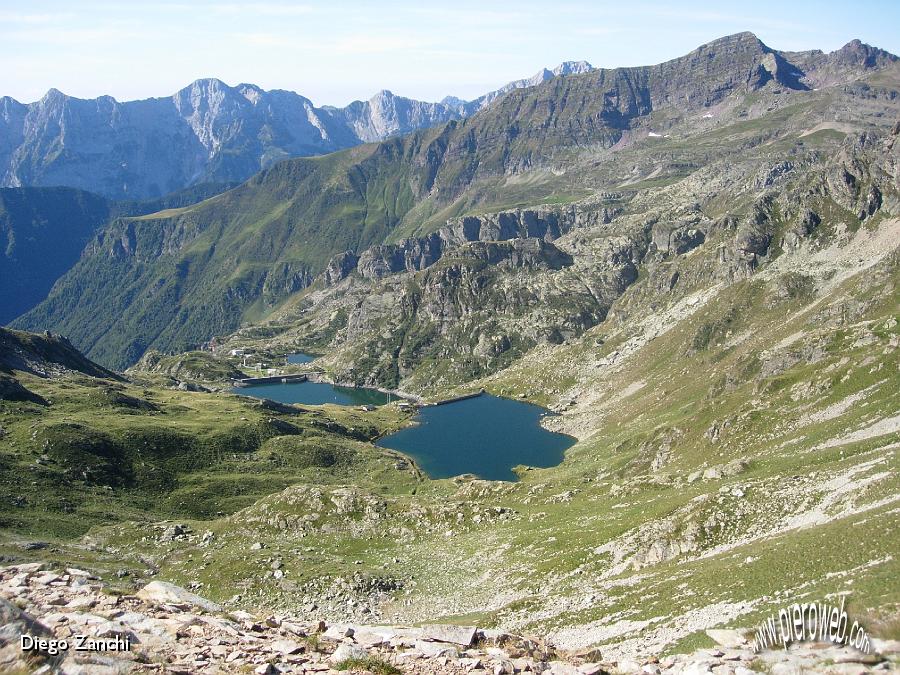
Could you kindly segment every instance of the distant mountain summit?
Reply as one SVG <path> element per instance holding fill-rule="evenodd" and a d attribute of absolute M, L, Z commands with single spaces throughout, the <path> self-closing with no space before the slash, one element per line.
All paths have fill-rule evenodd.
<path fill-rule="evenodd" d="M 115 199 L 144 199 L 162 195 L 199 183 L 242 181 L 266 166 L 286 157 L 322 154 L 459 117 L 456 112 L 440 104 L 422 103 L 383 92 L 368 102 L 356 102 L 343 109 L 315 107 L 310 100 L 293 92 L 280 90 L 266 91 L 250 83 L 232 87 L 216 79 L 200 79 L 169 97 L 120 103 L 108 95 L 88 101 L 69 96 L 53 88 L 38 102 L 26 105 L 7 97 L 0 99 L 0 185 L 9 187 L 63 185 L 89 190 Z"/>
<path fill-rule="evenodd" d="M 324 154 L 363 143 L 377 141 L 471 115 L 505 93 L 561 75 L 583 72 L 591 66 L 583 62 L 567 62 L 550 71 L 545 69 L 528 79 L 517 81 L 468 103 L 455 98 L 436 103 L 417 101 L 382 90 L 367 101 L 355 101 L 343 108 L 314 106 L 310 100 L 292 91 L 264 90 L 246 82 L 233 87 L 213 78 L 197 80 L 169 97 L 120 102 L 107 95 L 88 100 L 71 97 L 54 88 L 37 102 L 25 105 L 9 97 L 0 98 L 0 187 L 67 186 L 87 190 L 115 199 L 150 199 L 198 184 L 242 181 L 283 158 Z"/>
<path fill-rule="evenodd" d="M 357 139 L 363 142 L 375 142 L 396 135 L 435 125 L 437 123 L 456 118 L 460 115 L 450 107 L 442 103 L 433 103 L 423 102 L 398 96 L 387 90 L 382 90 L 367 101 L 355 101 L 342 109 L 335 109 L 335 115 L 348 125 Z"/>
<path fill-rule="evenodd" d="M 499 89 L 487 93 L 471 101 L 467 101 L 451 96 L 446 97 L 440 102 L 444 105 L 450 107 L 462 116 L 469 116 L 506 94 L 514 90 L 536 86 L 556 77 L 577 74 L 582 74 L 595 69 L 591 64 L 583 61 L 566 61 L 551 70 L 544 68 L 530 77 L 510 82 Z"/>

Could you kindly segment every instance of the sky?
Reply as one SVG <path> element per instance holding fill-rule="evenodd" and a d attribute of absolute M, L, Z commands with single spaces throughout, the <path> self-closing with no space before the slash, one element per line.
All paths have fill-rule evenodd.
<path fill-rule="evenodd" d="M 337 105 L 368 98 L 381 89 L 422 100 L 439 100 L 448 94 L 468 99 L 566 60 L 586 60 L 599 67 L 648 65 L 674 58 L 718 37 L 749 29 L 773 49 L 831 51 L 856 38 L 900 55 L 900 5 L 899 1 L 785 2 L 682 2 L 523 0 L 516 2 L 455 0 L 451 2 L 275 0 L 235 2 L 214 0 L 30 0 L 0 0 L 0 93 L 26 103 L 39 99 L 50 87 L 84 99 L 110 94 L 120 101 L 170 95 L 198 78 L 216 77 L 231 85 L 247 82 L 269 89 L 291 89 L 309 98 L 317 105 Z"/>

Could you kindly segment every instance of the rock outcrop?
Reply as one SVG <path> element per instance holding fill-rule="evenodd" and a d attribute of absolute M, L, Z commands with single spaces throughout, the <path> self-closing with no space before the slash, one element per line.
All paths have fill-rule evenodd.
<path fill-rule="evenodd" d="M 133 594 L 110 594 L 104 584 L 88 571 L 72 568 L 55 570 L 38 561 L 0 569 L 0 667 L 6 671 L 20 670 L 74 674 L 112 675 L 147 672 L 164 673 L 206 672 L 211 673 L 253 672 L 257 674 L 363 672 L 440 674 L 545 672 L 554 675 L 587 675 L 639 673 L 650 675 L 682 675 L 705 672 L 751 673 L 763 668 L 771 672 L 829 672 L 835 662 L 852 668 L 854 673 L 883 672 L 892 668 L 900 651 L 900 642 L 875 641 L 876 653 L 866 654 L 850 648 L 814 644 L 756 654 L 742 631 L 716 629 L 707 632 L 719 646 L 686 654 L 605 662 L 598 648 L 566 653 L 544 640 L 463 626 L 434 624 L 419 627 L 307 623 L 282 615 L 258 616 L 242 610 L 226 612 L 218 605 L 169 583 L 153 581 Z M 27 636 L 29 650 L 21 649 L 22 635 Z"/>

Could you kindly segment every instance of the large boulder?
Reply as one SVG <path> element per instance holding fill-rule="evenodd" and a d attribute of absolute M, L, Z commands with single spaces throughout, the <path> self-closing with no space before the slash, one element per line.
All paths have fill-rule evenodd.
<path fill-rule="evenodd" d="M 208 612 L 222 612 L 221 606 L 215 603 L 171 583 L 160 581 L 152 581 L 137 592 L 137 597 L 149 602 L 160 604 L 170 604 L 177 605 L 186 604 Z"/>
<path fill-rule="evenodd" d="M 474 627 L 435 624 L 423 627 L 423 636 L 426 640 L 456 644 L 466 648 L 472 645 L 476 637 L 477 629 Z"/>
<path fill-rule="evenodd" d="M 332 664 L 337 664 L 349 660 L 365 659 L 368 655 L 366 651 L 360 647 L 349 643 L 341 643 L 329 659 Z"/>

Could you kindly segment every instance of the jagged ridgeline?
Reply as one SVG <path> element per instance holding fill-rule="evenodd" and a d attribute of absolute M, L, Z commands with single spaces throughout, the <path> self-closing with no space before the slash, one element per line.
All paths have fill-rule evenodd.
<path fill-rule="evenodd" d="M 352 252 L 334 263 L 345 266 L 368 249 L 463 226 L 463 238 L 441 240 L 440 255 L 465 240 L 559 236 L 552 225 L 487 228 L 468 235 L 464 217 L 503 220 L 502 212 L 541 205 L 548 218 L 577 230 L 587 224 L 609 221 L 606 252 L 591 251 L 608 273 L 601 281 L 564 271 L 554 291 L 526 288 L 511 305 L 518 320 L 548 328 L 498 335 L 499 344 L 521 342 L 523 349 L 542 340 L 558 341 L 603 319 L 613 298 L 634 279 L 652 241 L 671 231 L 673 251 L 690 249 L 705 235 L 671 223 L 650 223 L 680 211 L 719 220 L 723 230 L 755 210 L 754 201 L 781 173 L 757 186 L 754 178 L 783 163 L 782 173 L 819 164 L 839 149 L 846 135 L 868 130 L 886 132 L 896 117 L 897 57 L 855 42 L 832 54 L 776 52 L 747 32 L 710 43 L 684 57 L 655 66 L 592 71 L 554 78 L 534 87 L 510 91 L 470 118 L 321 157 L 289 160 L 269 168 L 234 190 L 194 206 L 133 218 L 121 218 L 97 235 L 78 264 L 57 284 L 46 301 L 16 322 L 23 327 L 50 327 L 67 335 L 93 358 L 114 368 L 130 365 L 148 348 L 178 352 L 240 327 L 242 322 L 258 323 L 299 298 L 336 255 Z M 752 254 L 767 253 L 777 219 L 774 210 L 759 207 L 768 220 L 747 236 Z M 666 209 L 650 209 L 647 199 L 668 187 Z M 377 378 L 388 383 L 404 376 L 396 363 Z M 402 270 L 426 268 L 439 257 L 429 254 Z M 426 238 L 403 243 L 403 250 L 434 247 Z M 391 345 L 376 346 L 366 367 L 385 370 L 370 361 Z M 428 326 L 421 327 L 421 341 L 428 342 Z M 464 258 L 472 247 L 456 247 Z"/>
<path fill-rule="evenodd" d="M 419 102 L 382 91 L 367 102 L 357 101 L 344 108 L 317 108 L 306 98 L 290 91 L 265 91 L 249 83 L 230 87 L 217 79 L 198 80 L 170 97 L 120 103 L 107 95 L 94 100 L 80 100 L 53 89 L 37 102 L 25 105 L 8 97 L 0 97 L 0 133 L 6 142 L 0 145 L 0 184 L 7 186 L 38 186 L 67 185 L 89 190 L 117 200 L 152 199 L 199 183 L 243 181 L 262 168 L 287 157 L 322 154 L 456 118 L 461 114 L 444 104 Z"/>
<path fill-rule="evenodd" d="M 252 84 L 227 85 L 216 79 L 200 79 L 169 97 L 123 102 L 105 96 L 91 100 L 77 99 L 52 88 L 41 100 L 26 105 L 8 97 L 0 97 L 0 187 L 67 185 L 91 191 L 113 199 L 145 200 L 204 183 L 243 181 L 261 169 L 287 157 L 319 155 L 471 115 L 512 89 L 535 85 L 558 76 L 591 70 L 587 62 L 566 62 L 551 70 L 544 69 L 531 78 L 516 81 L 469 102 L 450 96 L 440 103 L 421 102 L 382 90 L 367 101 L 355 101 L 343 108 L 315 107 L 310 100 L 293 92 L 280 90 L 266 91 Z"/>

